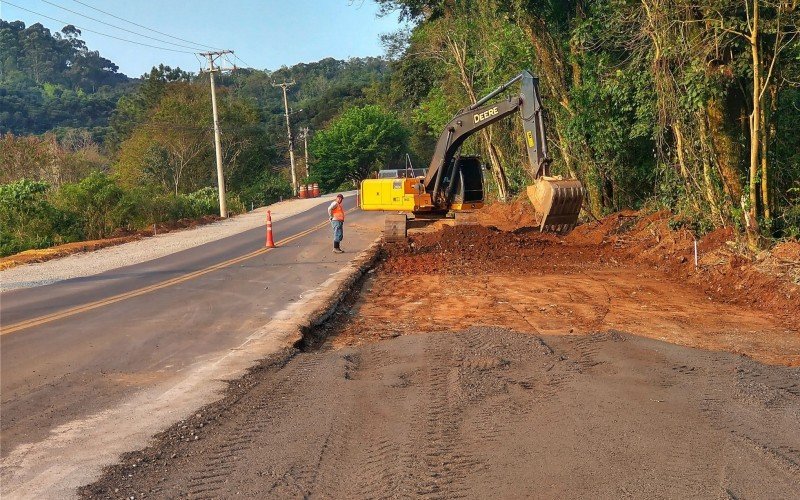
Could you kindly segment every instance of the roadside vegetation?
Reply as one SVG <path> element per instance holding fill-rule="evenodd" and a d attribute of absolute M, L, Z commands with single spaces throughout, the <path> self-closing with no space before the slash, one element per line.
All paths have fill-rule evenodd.
<path fill-rule="evenodd" d="M 526 67 L 540 78 L 549 127 L 550 148 L 557 173 L 579 177 L 590 193 L 585 209 L 597 217 L 626 208 L 667 208 L 706 230 L 729 225 L 746 236 L 753 248 L 765 245 L 764 237 L 797 237 L 800 232 L 800 137 L 795 124 L 800 113 L 800 6 L 790 0 L 669 0 L 617 1 L 469 0 L 465 1 L 377 0 L 387 15 L 399 15 L 414 27 L 386 37 L 389 53 L 395 55 L 385 95 L 414 129 L 437 133 L 457 109 L 471 103 Z M 518 122 L 504 121 L 467 146 L 485 157 L 493 171 L 494 191 L 498 197 L 514 196 L 528 180 Z M 501 164 L 509 177 L 507 184 L 497 173 Z M 429 147 L 420 143 L 419 156 Z"/>
<path fill-rule="evenodd" d="M 39 24 L 30 25 L 0 20 L 0 186 L 0 256 L 63 243 L 114 236 L 140 230 L 154 224 L 218 214 L 218 204 L 209 83 L 207 77 L 162 65 L 134 80 L 118 73 L 117 66 L 87 48 L 76 28 L 69 26 L 54 34 Z M 271 86 L 274 81 L 297 80 L 291 91 L 294 124 L 320 130 L 344 108 L 363 104 L 369 87 L 387 71 L 387 63 L 379 58 L 344 60 L 327 59 L 270 72 L 247 69 L 217 79 L 228 210 L 233 214 L 292 196 L 281 91 Z M 351 177 L 336 175 L 327 188 L 334 189 Z M 305 172 L 302 152 L 295 141 L 299 172 Z"/>
<path fill-rule="evenodd" d="M 677 223 L 700 234 L 726 226 L 754 251 L 776 240 L 800 237 L 800 137 L 795 126 L 800 111 L 800 6 L 789 0 L 671 0 L 615 1 L 468 0 L 464 1 L 376 0 L 385 15 L 398 16 L 407 23 L 402 30 L 384 36 L 387 58 L 328 59 L 274 70 L 242 69 L 218 79 L 225 175 L 230 207 L 260 206 L 291 193 L 288 152 L 282 94 L 274 82 L 295 81 L 288 91 L 299 183 L 318 182 L 327 191 L 350 187 L 380 168 L 403 168 L 407 152 L 415 167 L 426 167 L 443 125 L 459 110 L 526 68 L 540 78 L 554 172 L 579 178 L 587 188 L 586 216 L 598 218 L 623 209 L 671 210 Z M 190 199 L 210 200 L 216 184 L 208 77 L 161 65 L 136 80 L 117 73 L 117 66 L 88 48 L 72 25 L 55 34 L 37 24 L 0 21 L 0 168 L 3 254 L 136 228 L 162 220 L 215 213 L 214 207 Z M 464 150 L 485 158 L 490 198 L 512 200 L 531 181 L 518 122 L 507 119 L 464 143 Z M 309 165 L 305 165 L 301 128 L 309 127 Z M 94 221 L 98 209 L 105 221 Z M 86 199 L 106 201 L 92 206 Z"/>

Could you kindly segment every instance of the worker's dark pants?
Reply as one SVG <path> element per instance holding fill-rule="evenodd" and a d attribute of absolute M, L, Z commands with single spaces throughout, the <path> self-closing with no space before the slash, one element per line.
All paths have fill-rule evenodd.
<path fill-rule="evenodd" d="M 343 221 L 335 220 L 331 220 L 331 224 L 333 232 L 333 236 L 334 248 L 339 248 L 339 245 L 343 238 Z"/>

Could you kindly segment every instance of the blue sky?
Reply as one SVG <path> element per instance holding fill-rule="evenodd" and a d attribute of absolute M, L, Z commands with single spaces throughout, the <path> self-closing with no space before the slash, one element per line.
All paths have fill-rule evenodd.
<path fill-rule="evenodd" d="M 114 28 L 61 9 L 56 5 L 138 33 L 184 45 L 190 44 L 145 30 L 87 7 L 92 6 L 119 17 L 179 38 L 220 48 L 233 50 L 246 64 L 236 60 L 237 65 L 266 69 L 276 69 L 283 65 L 316 61 L 326 57 L 343 58 L 383 55 L 379 35 L 397 30 L 399 26 L 396 16 L 376 17 L 378 7 L 371 0 L 120 0 L 10 0 L 14 7 L 4 0 L 0 0 L 0 16 L 5 20 L 22 20 L 28 25 L 39 22 L 53 31 L 59 31 L 64 24 L 17 8 L 17 6 L 88 29 L 153 45 L 166 46 L 178 50 L 192 50 L 162 43 Z M 96 50 L 120 66 L 120 71 L 132 77 L 137 77 L 160 63 L 196 72 L 201 64 L 194 55 L 160 50 L 132 44 L 84 31 L 82 36 L 91 50 Z"/>

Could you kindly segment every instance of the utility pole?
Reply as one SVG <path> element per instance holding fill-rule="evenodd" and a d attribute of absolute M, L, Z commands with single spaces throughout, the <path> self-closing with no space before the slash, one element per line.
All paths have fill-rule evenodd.
<path fill-rule="evenodd" d="M 234 52 L 230 50 L 223 50 L 221 51 L 199 53 L 208 59 L 209 68 L 201 71 L 209 73 L 211 89 L 215 148 L 218 185 L 218 191 L 220 212 L 220 216 L 224 218 L 227 217 L 227 210 L 225 194 L 225 187 L 222 160 L 221 141 L 215 86 L 215 73 L 235 69 L 235 67 L 231 68 L 227 68 L 215 67 L 215 62 L 219 57 Z"/>
<path fill-rule="evenodd" d="M 287 88 L 295 84 L 295 81 L 287 82 L 285 81 L 280 84 L 273 84 L 273 87 L 280 87 L 282 88 L 285 111 L 289 149 L 290 163 L 291 167 L 292 185 L 293 195 L 297 196 L 297 182 L 295 166 L 295 161 L 293 151 L 293 140 L 290 122 L 290 115 L 287 97 Z"/>
<path fill-rule="evenodd" d="M 304 146 L 304 154 L 305 164 L 306 176 L 307 180 L 310 175 L 309 163 L 308 156 L 308 148 L 307 141 L 309 130 L 308 126 L 301 129 Z"/>

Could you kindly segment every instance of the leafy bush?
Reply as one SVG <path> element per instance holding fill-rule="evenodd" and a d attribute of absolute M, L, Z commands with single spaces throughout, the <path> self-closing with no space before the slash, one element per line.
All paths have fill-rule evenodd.
<path fill-rule="evenodd" d="M 126 189 L 120 186 L 116 178 L 101 172 L 94 172 L 78 183 L 66 184 L 56 191 L 48 183 L 23 179 L 13 183 L 0 185 L 0 242 L 0 255 L 4 256 L 33 248 L 43 248 L 67 242 L 110 237 L 120 230 L 134 231 L 144 229 L 155 223 L 165 223 L 217 214 L 219 209 L 217 190 L 213 187 L 206 187 L 189 194 L 164 194 L 156 185 L 142 186 Z M 269 202 L 278 197 L 275 193 L 288 193 L 289 185 L 268 178 L 266 182 L 256 185 L 254 189 L 263 201 Z M 229 214 L 244 213 L 245 205 L 236 194 L 228 194 L 227 203 Z"/>
<path fill-rule="evenodd" d="M 0 218 L 3 222 L 0 228 L 0 255 L 4 256 L 33 248 L 43 248 L 56 244 L 80 240 L 83 236 L 79 222 L 71 214 L 61 211 L 49 201 L 50 187 L 48 183 L 22 179 L 18 181 L 0 186 Z"/>
<path fill-rule="evenodd" d="M 239 198 L 244 207 L 248 207 L 252 206 L 256 207 L 268 205 L 277 201 L 282 198 L 287 198 L 291 197 L 291 184 L 287 181 L 277 176 L 272 176 L 264 175 L 255 182 L 243 188 L 239 193 Z"/>
<path fill-rule="evenodd" d="M 181 195 L 187 202 L 186 209 L 188 213 L 183 217 L 194 217 L 216 213 L 219 209 L 219 198 L 217 189 L 213 187 L 205 187 L 187 195 Z"/>
<path fill-rule="evenodd" d="M 62 186 L 56 198 L 56 203 L 59 208 L 76 216 L 80 219 L 83 225 L 83 234 L 90 239 L 108 238 L 116 229 L 127 227 L 135 212 L 135 207 L 123 203 L 125 193 L 113 178 L 104 173 L 95 171 L 79 182 Z"/>

